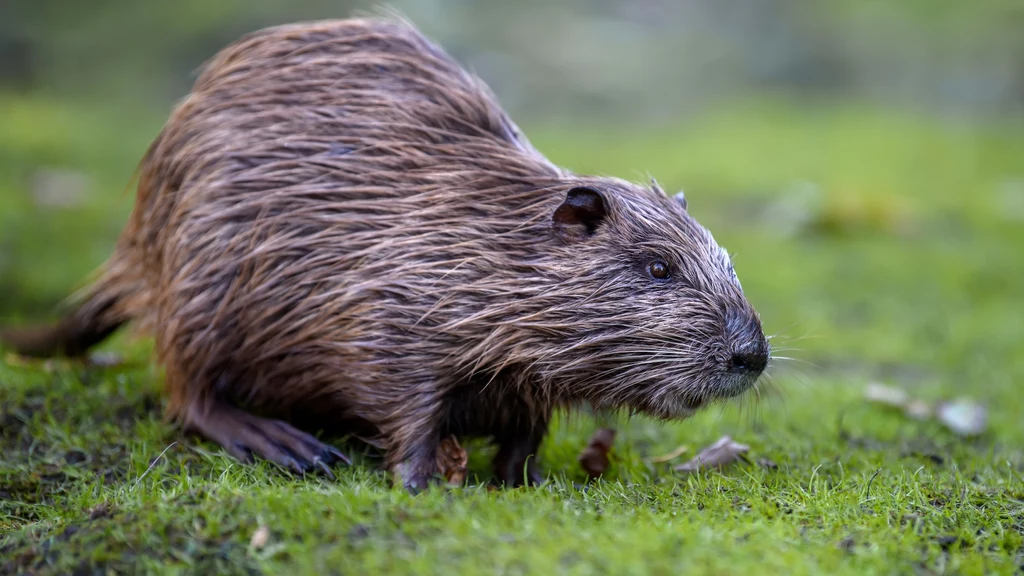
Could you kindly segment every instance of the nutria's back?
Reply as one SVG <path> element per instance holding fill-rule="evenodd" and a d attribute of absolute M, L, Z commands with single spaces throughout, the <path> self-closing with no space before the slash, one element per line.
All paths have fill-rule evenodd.
<path fill-rule="evenodd" d="M 338 338 L 333 333 L 378 335 L 383 322 L 395 322 L 394 315 L 421 316 L 438 303 L 427 285 L 445 276 L 456 282 L 451 265 L 474 251 L 496 253 L 498 240 L 484 240 L 479 224 L 489 228 L 487 237 L 522 227 L 522 218 L 493 217 L 524 201 L 507 193 L 517 187 L 531 193 L 530 204 L 553 198 L 534 183 L 555 178 L 559 172 L 530 146 L 478 82 L 406 24 L 361 20 L 278 27 L 249 36 L 213 59 L 150 150 L 142 166 L 138 203 L 127 237 L 137 272 L 155 301 L 172 299 L 166 318 L 153 319 L 166 341 L 189 341 L 189 361 L 221 364 L 225 354 L 236 357 L 239 367 L 260 366 L 260 375 L 235 376 L 262 380 L 279 377 L 298 380 L 259 400 L 279 407 L 323 393 L 326 382 L 311 381 L 307 366 L 270 371 L 251 360 L 281 345 L 282 327 L 294 333 L 290 346 L 315 345 Z M 438 309 L 431 318 L 420 319 L 421 333 L 388 334 L 385 342 L 361 344 L 397 351 L 435 333 L 426 331 L 444 322 Z M 210 311 L 220 304 L 220 316 L 249 327 L 244 335 L 209 321 Z M 138 302 L 130 317 L 159 313 L 160 304 Z M 462 243 L 456 253 L 437 259 L 456 242 Z M 321 365 L 323 354 L 317 350 L 310 361 Z M 381 305 L 394 301 L 403 308 L 381 309 Z M 302 277 L 302 283 L 290 282 L 289 273 Z"/>
<path fill-rule="evenodd" d="M 170 412 L 242 459 L 250 452 L 301 468 L 330 455 L 317 441 L 247 411 L 283 418 L 308 429 L 312 421 L 351 425 L 376 439 L 407 484 L 420 485 L 433 470 L 438 439 L 449 433 L 492 436 L 501 447 L 495 464 L 500 479 L 515 484 L 539 444 L 553 408 L 585 401 L 602 406 L 628 406 L 662 417 L 683 417 L 711 400 L 732 396 L 752 386 L 767 363 L 768 349 L 756 314 L 744 298 L 727 255 L 679 203 L 656 188 L 613 179 L 576 176 L 551 164 L 532 147 L 482 84 L 405 22 L 350 20 L 282 26 L 251 34 L 214 57 L 145 156 L 140 170 L 137 207 L 104 274 L 75 318 L 82 325 L 109 327 L 133 319 L 154 333 L 171 394 Z"/>

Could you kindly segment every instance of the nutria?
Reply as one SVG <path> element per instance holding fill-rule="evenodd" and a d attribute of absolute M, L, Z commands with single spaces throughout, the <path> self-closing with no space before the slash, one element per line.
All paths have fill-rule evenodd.
<path fill-rule="evenodd" d="M 437 443 L 448 435 L 491 437 L 499 447 L 494 463 L 497 480 L 511 486 L 540 481 L 534 457 L 555 408 L 587 404 L 600 408 L 624 408 L 662 418 L 683 418 L 708 402 L 737 395 L 755 384 L 771 356 L 758 316 L 743 294 L 728 255 L 688 213 L 685 201 L 650 184 L 578 175 L 552 164 L 528 142 L 483 83 L 403 20 L 358 19 L 277 26 L 243 37 L 210 60 L 140 163 L 135 208 L 112 256 L 65 320 L 54 327 L 6 332 L 7 345 L 25 355 L 80 355 L 130 320 L 154 336 L 169 393 L 168 415 L 246 462 L 254 455 L 303 472 L 345 457 L 310 434 L 328 424 L 360 433 L 383 449 L 386 466 L 412 491 L 435 477 Z"/>

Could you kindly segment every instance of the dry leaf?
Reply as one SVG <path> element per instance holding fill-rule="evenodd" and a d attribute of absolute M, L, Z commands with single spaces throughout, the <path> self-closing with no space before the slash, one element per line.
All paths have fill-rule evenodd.
<path fill-rule="evenodd" d="M 920 400 L 911 400 L 903 407 L 906 414 L 912 418 L 920 420 L 926 420 L 932 417 L 933 413 L 932 406 L 927 402 Z"/>
<path fill-rule="evenodd" d="M 438 466 L 442 474 L 451 485 L 461 485 L 465 480 L 467 474 L 468 456 L 466 450 L 462 448 L 455 436 L 451 435 L 442 440 L 439 446 L 437 457 L 438 462 Z"/>
<path fill-rule="evenodd" d="M 89 516 L 89 520 L 95 520 L 101 518 L 108 517 L 111 513 L 111 508 L 108 503 L 104 502 L 99 504 L 90 510 Z"/>
<path fill-rule="evenodd" d="M 261 524 L 253 534 L 250 541 L 250 547 L 256 550 L 263 548 L 268 543 L 270 535 L 269 527 Z"/>
<path fill-rule="evenodd" d="M 578 461 L 583 469 L 592 479 L 600 477 L 607 469 L 609 464 L 608 454 L 614 441 L 616 433 L 615 429 L 603 428 L 596 430 L 588 444 L 581 452 L 578 458 Z"/>
<path fill-rule="evenodd" d="M 951 431 L 963 437 L 977 436 L 987 429 L 987 411 L 984 406 L 967 399 L 960 399 L 940 403 L 934 407 L 928 402 L 912 398 L 903 390 L 872 383 L 865 389 L 865 395 L 868 400 L 899 408 L 909 417 L 920 420 L 926 420 L 934 417 Z"/>
<path fill-rule="evenodd" d="M 663 455 L 651 458 L 648 460 L 652 463 L 658 463 L 667 462 L 676 458 L 688 451 L 688 446 L 682 445 L 668 453 Z"/>
<path fill-rule="evenodd" d="M 941 423 L 958 435 L 966 437 L 976 436 L 984 432 L 987 427 L 987 410 L 981 405 L 966 399 L 960 399 L 940 404 L 936 410 L 936 416 Z"/>
<path fill-rule="evenodd" d="M 865 390 L 865 396 L 868 400 L 894 407 L 901 408 L 905 408 L 910 399 L 907 393 L 902 389 L 891 387 L 876 383 L 870 383 Z"/>
<path fill-rule="evenodd" d="M 870 401 L 901 409 L 907 416 L 919 420 L 925 420 L 933 417 L 933 410 L 931 404 L 922 400 L 911 398 L 907 392 L 901 389 L 876 383 L 870 383 L 865 390 L 865 397 Z"/>
<path fill-rule="evenodd" d="M 713 444 L 703 450 L 694 459 L 673 468 L 678 472 L 694 472 L 698 470 L 714 468 L 719 469 L 741 458 L 743 454 L 749 451 L 749 446 L 735 442 L 728 436 L 724 436 Z"/>

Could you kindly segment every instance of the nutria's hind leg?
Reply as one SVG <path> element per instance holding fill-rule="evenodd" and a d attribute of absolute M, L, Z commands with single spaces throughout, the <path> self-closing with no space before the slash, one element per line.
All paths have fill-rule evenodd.
<path fill-rule="evenodd" d="M 536 461 L 539 448 L 547 430 L 546 423 L 537 423 L 525 429 L 512 429 L 497 437 L 498 451 L 493 460 L 493 468 L 496 482 L 500 485 L 511 488 L 523 486 L 534 486 L 543 483 L 544 479 Z"/>
<path fill-rule="evenodd" d="M 349 458 L 335 448 L 321 442 L 311 435 L 301 431 L 282 421 L 262 418 L 222 403 L 216 403 L 205 410 L 197 408 L 190 410 L 186 418 L 186 427 L 219 444 L 240 461 L 250 463 L 255 455 L 299 473 L 305 473 L 318 469 L 333 479 L 329 465 L 338 461 L 350 464 Z"/>

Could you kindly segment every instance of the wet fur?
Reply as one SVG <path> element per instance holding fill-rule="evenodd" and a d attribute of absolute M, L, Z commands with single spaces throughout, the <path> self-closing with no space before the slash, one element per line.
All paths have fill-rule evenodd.
<path fill-rule="evenodd" d="M 555 166 L 530 145 L 483 84 L 403 21 L 366 19 L 307 23 L 271 28 L 245 37 L 213 58 L 150 148 L 140 167 L 136 207 L 109 263 L 62 331 L 35 336 L 34 353 L 80 352 L 128 320 L 154 335 L 166 378 L 171 416 L 245 456 L 243 442 L 208 422 L 233 406 L 311 431 L 325 424 L 358 427 L 387 452 L 387 465 L 410 485 L 431 476 L 437 440 L 449 433 L 492 437 L 499 443 L 498 476 L 516 484 L 534 455 L 554 408 L 582 403 L 630 408 L 660 417 L 677 417 L 750 385 L 721 370 L 729 321 L 744 322 L 753 339 L 762 333 L 725 256 L 710 234 L 656 186 L 575 175 Z M 599 192 L 607 214 L 591 225 L 561 225 L 551 217 L 579 186 Z M 669 261 L 674 273 L 668 282 L 653 282 L 644 269 L 654 256 Z M 18 334 L 6 336 L 18 348 Z"/>

